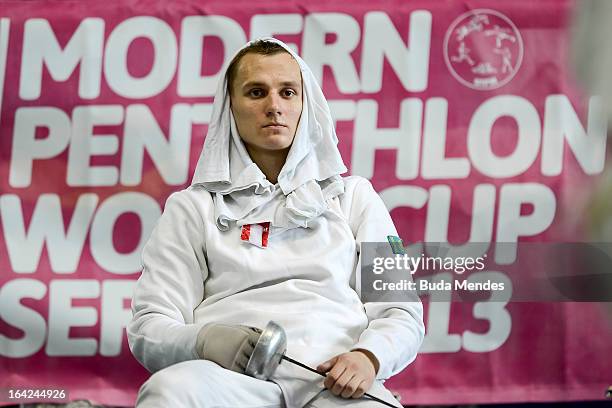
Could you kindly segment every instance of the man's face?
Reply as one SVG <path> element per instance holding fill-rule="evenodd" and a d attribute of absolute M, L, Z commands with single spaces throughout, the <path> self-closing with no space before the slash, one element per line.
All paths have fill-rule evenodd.
<path fill-rule="evenodd" d="M 250 154 L 256 151 L 277 151 L 286 153 L 291 146 L 302 111 L 302 81 L 299 65 L 290 54 L 284 52 L 272 55 L 265 55 L 250 53 L 243 56 L 238 65 L 237 73 L 233 81 L 230 97 L 232 110 L 239 133 Z"/>

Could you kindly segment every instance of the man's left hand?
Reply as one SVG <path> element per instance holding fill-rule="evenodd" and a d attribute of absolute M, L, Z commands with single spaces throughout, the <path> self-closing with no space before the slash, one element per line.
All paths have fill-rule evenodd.
<path fill-rule="evenodd" d="M 325 387 L 330 390 L 333 394 L 345 398 L 359 398 L 363 396 L 371 386 L 375 378 L 378 364 L 375 357 L 371 353 L 365 351 L 353 351 L 341 354 L 334 357 L 317 366 L 317 371 L 328 373 L 324 382 Z"/>

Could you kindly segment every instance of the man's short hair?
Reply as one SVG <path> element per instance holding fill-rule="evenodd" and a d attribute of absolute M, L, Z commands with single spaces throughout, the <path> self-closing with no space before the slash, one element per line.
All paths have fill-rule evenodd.
<path fill-rule="evenodd" d="M 258 40 L 239 51 L 237 55 L 232 60 L 229 65 L 227 72 L 227 79 L 228 93 L 231 94 L 233 82 L 237 74 L 240 60 L 248 53 L 253 53 L 268 56 L 278 54 L 283 52 L 291 55 L 287 50 L 277 43 L 263 40 Z"/>

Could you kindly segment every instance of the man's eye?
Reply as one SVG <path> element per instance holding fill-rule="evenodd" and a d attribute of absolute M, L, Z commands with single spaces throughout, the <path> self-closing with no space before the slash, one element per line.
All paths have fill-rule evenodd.
<path fill-rule="evenodd" d="M 296 92 L 294 90 L 290 89 L 287 89 L 283 91 L 284 95 L 287 96 L 291 96 L 296 95 Z"/>
<path fill-rule="evenodd" d="M 255 97 L 259 97 L 263 95 L 263 91 L 260 89 L 253 89 L 249 91 L 249 95 Z"/>

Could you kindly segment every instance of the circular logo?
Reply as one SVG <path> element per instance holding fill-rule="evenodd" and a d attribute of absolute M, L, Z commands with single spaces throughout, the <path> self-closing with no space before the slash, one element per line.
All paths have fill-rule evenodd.
<path fill-rule="evenodd" d="M 499 12 L 488 9 L 477 9 L 463 14 L 454 20 L 446 32 L 444 43 L 444 58 L 450 72 L 461 83 L 473 89 L 480 90 L 488 90 L 498 88 L 509 82 L 514 76 L 520 67 L 523 56 L 523 43 L 519 31 L 509 18 Z"/>

